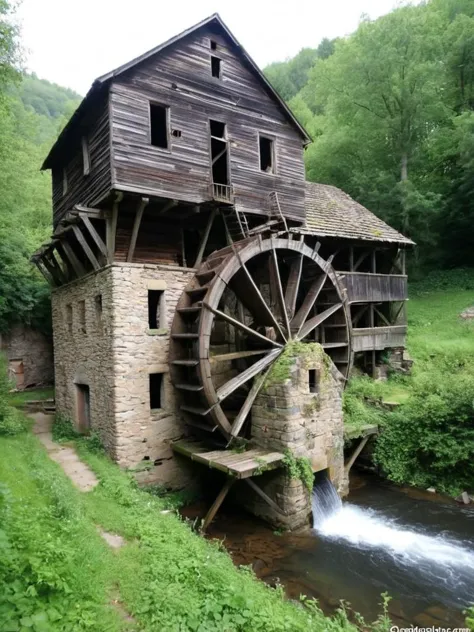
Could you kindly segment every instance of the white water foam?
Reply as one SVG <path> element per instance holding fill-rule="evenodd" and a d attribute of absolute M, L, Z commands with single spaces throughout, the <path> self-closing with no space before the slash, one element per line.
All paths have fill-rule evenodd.
<path fill-rule="evenodd" d="M 428 562 L 454 568 L 467 567 L 474 570 L 474 552 L 442 535 L 436 536 L 429 536 L 400 526 L 394 521 L 368 508 L 362 508 L 349 504 L 343 504 L 319 520 L 319 524 L 314 525 L 315 530 L 324 537 L 336 540 L 343 540 L 358 548 L 379 548 L 384 550 L 400 560 L 413 564 Z M 319 500 L 314 496 L 315 503 Z"/>

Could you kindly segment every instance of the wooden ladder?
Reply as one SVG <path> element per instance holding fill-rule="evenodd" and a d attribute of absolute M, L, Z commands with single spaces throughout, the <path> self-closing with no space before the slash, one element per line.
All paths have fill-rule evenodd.
<path fill-rule="evenodd" d="M 234 207 L 231 209 L 222 209 L 221 212 L 228 234 L 232 242 L 236 242 L 246 238 L 249 236 L 249 228 L 247 219 L 244 213 L 239 211 Z"/>
<path fill-rule="evenodd" d="M 269 194 L 270 202 L 270 216 L 278 220 L 279 224 L 280 222 L 287 233 L 288 229 L 286 220 L 282 212 L 279 199 L 278 192 L 273 191 Z"/>

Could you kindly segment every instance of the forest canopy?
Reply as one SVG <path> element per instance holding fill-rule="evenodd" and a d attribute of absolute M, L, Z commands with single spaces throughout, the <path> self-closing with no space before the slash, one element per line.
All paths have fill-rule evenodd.
<path fill-rule="evenodd" d="M 323 40 L 318 49 L 303 49 L 294 59 L 269 65 L 264 72 L 288 103 L 314 140 L 306 152 L 306 170 L 308 180 L 335 185 L 343 189 L 383 219 L 417 242 L 412 269 L 440 268 L 474 264 L 474 177 L 474 0 L 432 0 L 417 6 L 404 6 L 374 21 L 364 18 L 355 33 L 335 41 Z"/>

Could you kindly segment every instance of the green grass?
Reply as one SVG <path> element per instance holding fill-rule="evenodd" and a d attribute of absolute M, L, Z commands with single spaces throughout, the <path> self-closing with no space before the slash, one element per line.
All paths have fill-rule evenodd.
<path fill-rule="evenodd" d="M 12 406 L 18 407 L 22 407 L 25 403 L 31 400 L 41 400 L 54 399 L 54 388 L 50 387 L 46 387 L 48 388 L 31 389 L 24 391 L 13 392 L 9 394 L 8 399 L 8 403 Z"/>
<path fill-rule="evenodd" d="M 193 532 L 188 524 L 174 513 L 160 513 L 168 506 L 166 501 L 137 488 L 133 478 L 103 456 L 90 451 L 85 442 L 77 440 L 77 448 L 81 457 L 95 472 L 101 482 L 93 491 L 85 494 L 76 490 L 57 465 L 49 459 L 39 441 L 29 433 L 13 437 L 0 437 L 0 627 L 3 632 L 41 632 L 95 630 L 102 632 L 125 630 L 180 632 L 192 631 L 201 632 L 278 632 L 355 630 L 342 609 L 334 618 L 326 618 L 314 601 L 299 606 L 285 600 L 281 588 L 273 589 L 260 582 L 248 568 L 235 568 L 230 557 L 218 543 L 208 541 Z M 119 550 L 112 551 L 98 534 L 97 527 L 122 535 L 128 543 Z M 382 617 L 376 624 L 376 630 L 387 629 L 387 621 Z M 123 617 L 128 613 L 132 620 Z"/>

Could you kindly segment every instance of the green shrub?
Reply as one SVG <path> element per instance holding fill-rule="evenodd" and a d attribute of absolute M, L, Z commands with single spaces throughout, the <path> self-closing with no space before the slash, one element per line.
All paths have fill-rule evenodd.
<path fill-rule="evenodd" d="M 386 416 L 386 424 L 376 444 L 374 458 L 391 480 L 423 487 L 433 486 L 440 490 L 454 495 L 465 489 L 472 489 L 474 485 L 474 374 L 457 371 L 450 374 L 444 371 L 420 376 L 414 385 L 411 398 L 395 412 Z"/>
<path fill-rule="evenodd" d="M 72 420 L 68 417 L 64 415 L 60 414 L 56 414 L 54 420 L 52 428 L 52 432 L 53 440 L 57 442 L 66 442 L 71 441 L 78 438 L 80 435 L 75 429 Z"/>

